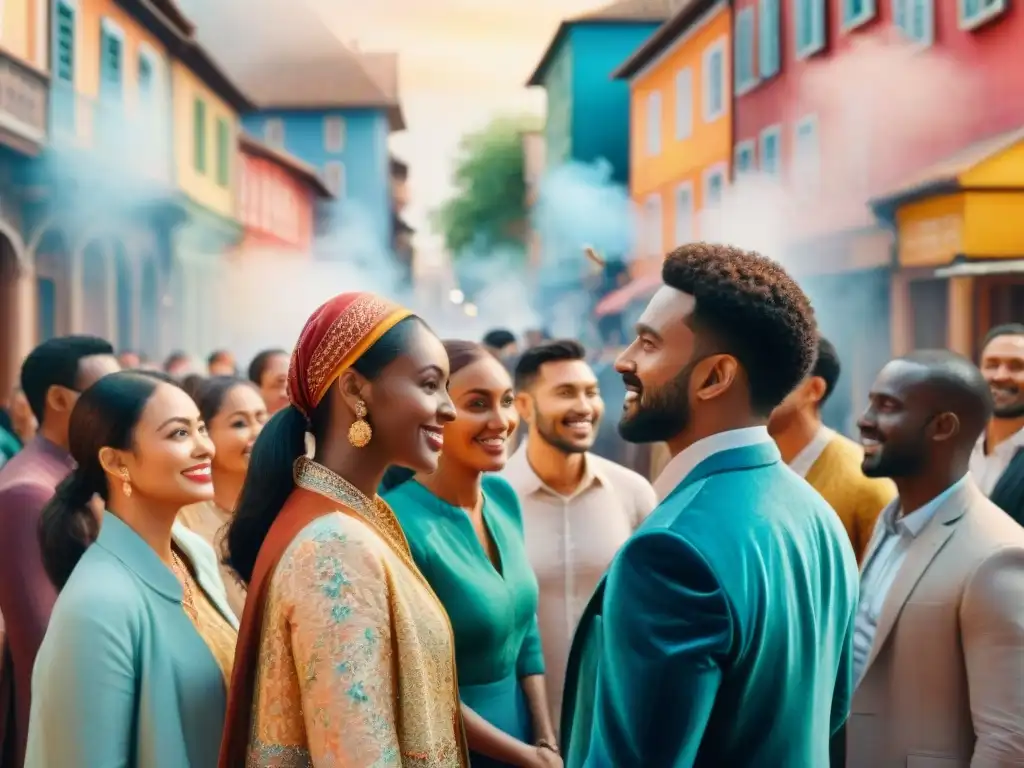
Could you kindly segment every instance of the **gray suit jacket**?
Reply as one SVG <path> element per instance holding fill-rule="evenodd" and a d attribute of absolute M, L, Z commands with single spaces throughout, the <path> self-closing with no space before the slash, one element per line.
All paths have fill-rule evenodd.
<path fill-rule="evenodd" d="M 999 768 L 1024 765 L 1024 529 L 993 504 L 970 479 L 941 506 L 915 539 L 887 595 L 862 680 L 855 691 L 847 729 L 846 768 Z M 864 559 L 879 545 L 881 517 Z"/>

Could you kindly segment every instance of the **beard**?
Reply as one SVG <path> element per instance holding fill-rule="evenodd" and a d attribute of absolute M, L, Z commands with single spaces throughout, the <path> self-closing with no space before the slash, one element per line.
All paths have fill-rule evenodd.
<path fill-rule="evenodd" d="M 573 443 L 563 438 L 558 434 L 556 420 L 543 417 L 534 405 L 534 417 L 538 435 L 547 443 L 560 452 L 568 454 L 586 453 L 592 445 L 593 439 L 585 446 Z M 593 434 L 596 435 L 598 424 L 593 424 Z"/>
<path fill-rule="evenodd" d="M 672 438 L 684 431 L 690 420 L 690 409 L 688 397 L 689 380 L 696 362 L 690 362 L 670 381 L 658 389 L 647 389 L 633 374 L 624 374 L 623 378 L 630 384 L 642 388 L 632 413 L 624 411 L 618 426 L 619 435 L 629 443 L 647 443 L 664 441 Z"/>
<path fill-rule="evenodd" d="M 866 455 L 862 463 L 862 472 L 866 477 L 875 478 L 892 478 L 911 477 L 921 474 L 927 465 L 926 452 L 926 437 L 922 434 L 916 442 L 899 445 L 889 445 L 883 444 L 878 452 L 872 455 Z"/>

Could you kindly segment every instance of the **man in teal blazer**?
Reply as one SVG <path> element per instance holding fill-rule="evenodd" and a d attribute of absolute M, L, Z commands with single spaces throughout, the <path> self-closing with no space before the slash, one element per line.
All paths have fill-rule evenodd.
<path fill-rule="evenodd" d="M 637 338 L 616 362 L 628 390 L 619 428 L 630 442 L 666 441 L 673 456 L 655 485 L 661 503 L 615 558 L 581 619 L 570 655 L 562 715 L 562 748 L 567 768 L 745 768 L 825 768 L 829 763 L 829 739 L 845 722 L 850 703 L 853 624 L 858 588 L 857 563 L 840 521 L 822 498 L 784 464 L 765 427 L 768 416 L 812 366 L 817 342 L 814 314 L 805 295 L 778 265 L 754 253 L 700 243 L 681 247 L 665 259 L 662 286 L 638 321 Z"/>

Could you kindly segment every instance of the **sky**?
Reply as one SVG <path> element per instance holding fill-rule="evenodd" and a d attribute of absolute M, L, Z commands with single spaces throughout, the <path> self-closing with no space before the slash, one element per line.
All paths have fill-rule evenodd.
<path fill-rule="evenodd" d="M 495 115 L 526 112 L 543 115 L 545 107 L 544 90 L 524 86 L 562 20 L 608 4 L 608 0 L 376 0 L 306 0 L 338 37 L 365 50 L 391 50 L 399 53 L 401 92 L 407 130 L 392 137 L 392 151 L 410 164 L 410 188 L 412 199 L 406 215 L 412 225 L 422 231 L 429 211 L 436 209 L 451 193 L 450 181 L 457 144 L 465 133 L 481 128 Z"/>

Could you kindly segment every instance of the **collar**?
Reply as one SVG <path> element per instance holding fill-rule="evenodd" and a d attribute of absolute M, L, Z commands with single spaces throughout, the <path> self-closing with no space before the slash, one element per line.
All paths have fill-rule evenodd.
<path fill-rule="evenodd" d="M 76 467 L 76 463 L 69 452 L 41 435 L 37 434 L 29 443 L 26 448 L 47 456 L 57 462 L 72 470 Z"/>
<path fill-rule="evenodd" d="M 811 441 L 796 455 L 790 463 L 790 468 L 805 479 L 808 473 L 835 435 L 834 431 L 822 424 L 819 427 Z"/>
<path fill-rule="evenodd" d="M 987 436 L 984 431 L 979 438 L 975 447 L 975 451 L 985 458 L 998 454 L 1004 454 L 1010 452 L 1014 452 L 1018 449 L 1024 446 L 1024 427 L 1011 435 L 992 450 L 986 450 L 986 442 Z"/>
<path fill-rule="evenodd" d="M 583 454 L 584 468 L 582 477 L 576 489 L 566 497 L 548 487 L 532 467 L 527 456 L 527 446 L 525 440 L 508 461 L 502 474 L 515 486 L 518 493 L 527 496 L 540 491 L 560 498 L 572 499 L 596 483 L 607 486 L 608 482 L 595 457 L 588 452 Z"/>
<path fill-rule="evenodd" d="M 921 507 L 907 514 L 898 517 L 900 506 L 898 499 L 887 507 L 882 516 L 883 524 L 890 535 L 905 534 L 915 539 L 945 503 L 967 485 L 969 473 Z"/>
<path fill-rule="evenodd" d="M 180 603 L 183 598 L 183 590 L 180 582 L 155 552 L 134 530 L 112 513 L 108 511 L 103 514 L 99 535 L 95 544 L 106 550 L 155 591 L 167 598 Z"/>
<path fill-rule="evenodd" d="M 671 459 L 653 484 L 659 503 L 665 499 L 696 467 L 711 456 L 728 450 L 752 446 L 764 442 L 774 443 L 769 435 L 766 427 L 760 426 L 726 431 L 709 436 L 695 442 Z"/>

